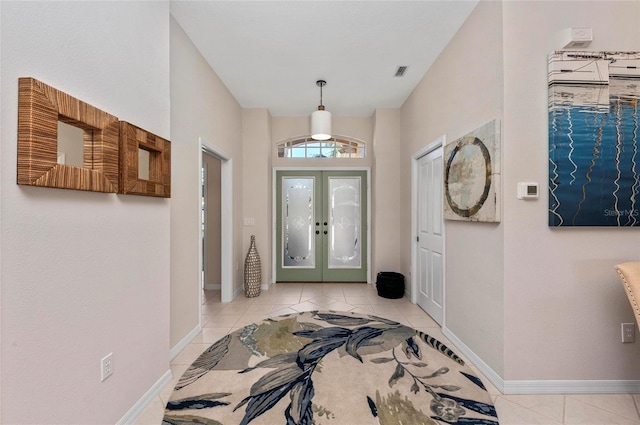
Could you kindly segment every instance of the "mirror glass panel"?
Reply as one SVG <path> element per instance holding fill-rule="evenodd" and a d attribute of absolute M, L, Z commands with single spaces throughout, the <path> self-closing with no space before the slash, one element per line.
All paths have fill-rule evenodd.
<path fill-rule="evenodd" d="M 314 178 L 293 178 L 283 177 L 282 203 L 284 224 L 283 229 L 283 267 L 315 268 L 314 220 L 314 192 L 315 182 Z"/>
<path fill-rule="evenodd" d="M 83 168 L 84 166 L 84 139 L 85 131 L 81 128 L 70 125 L 58 120 L 57 147 L 57 163 Z"/>
<path fill-rule="evenodd" d="M 150 160 L 150 152 L 142 148 L 138 148 L 138 179 L 149 180 Z"/>
<path fill-rule="evenodd" d="M 329 178 L 329 198 L 330 205 L 329 212 L 330 216 L 329 231 L 329 268 L 359 268 L 361 264 L 361 241 L 360 214 L 361 209 L 360 190 L 360 177 L 347 178 Z"/>

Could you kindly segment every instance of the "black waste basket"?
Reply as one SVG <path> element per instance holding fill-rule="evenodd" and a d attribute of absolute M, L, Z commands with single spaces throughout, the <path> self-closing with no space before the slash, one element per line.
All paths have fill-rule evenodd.
<path fill-rule="evenodd" d="M 404 277 L 402 274 L 394 272 L 379 272 L 377 275 L 377 279 L 376 284 L 378 295 L 385 298 L 393 299 L 402 298 L 404 295 L 405 286 Z"/>

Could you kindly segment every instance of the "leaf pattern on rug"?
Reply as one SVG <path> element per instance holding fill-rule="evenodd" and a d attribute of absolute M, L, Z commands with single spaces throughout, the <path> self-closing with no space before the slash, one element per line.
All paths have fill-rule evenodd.
<path fill-rule="evenodd" d="M 231 395 L 231 393 L 211 393 L 209 394 L 204 394 L 193 397 L 185 398 L 176 400 L 172 400 L 167 403 L 167 410 L 203 409 L 219 406 L 229 405 L 229 402 L 221 401 L 217 401 L 217 399 Z"/>
<path fill-rule="evenodd" d="M 372 320 L 365 317 L 355 317 L 347 316 L 331 313 L 316 313 L 316 318 L 324 321 L 330 324 L 338 326 L 355 326 L 364 325 L 370 323 Z"/>
<path fill-rule="evenodd" d="M 321 359 L 330 352 L 343 345 L 352 332 L 351 330 L 343 328 L 325 328 L 317 331 L 313 331 L 309 333 L 305 332 L 305 336 L 315 339 L 298 351 L 297 362 L 300 367 L 304 367 L 305 365 L 317 363 Z M 299 335 L 303 332 L 296 332 L 295 335 Z"/>
<path fill-rule="evenodd" d="M 494 406 L 474 400 L 472 400 L 456 397 L 452 395 L 448 394 L 438 393 L 439 396 L 443 398 L 449 399 L 455 401 L 459 405 L 463 407 L 488 416 L 497 417 L 497 413 Z"/>
<path fill-rule="evenodd" d="M 285 411 L 285 416 L 288 425 L 312 424 L 313 420 L 313 413 L 311 400 L 313 396 L 313 384 L 311 376 L 319 362 L 329 353 L 344 345 L 348 354 L 362 362 L 361 356 L 356 352 L 360 346 L 371 344 L 370 340 L 382 334 L 385 330 L 365 326 L 353 330 L 342 327 L 333 327 L 293 332 L 293 335 L 314 339 L 299 350 L 295 359 L 295 363 L 278 363 L 276 370 L 268 373 L 261 378 L 252 386 L 250 396 L 241 401 L 234 410 L 246 404 L 245 416 L 240 424 L 246 424 L 262 414 L 278 402 L 285 394 L 290 392 L 291 402 Z M 333 314 L 317 314 L 317 318 L 329 323 L 354 324 L 371 323 L 368 319 L 351 317 Z M 279 360 L 292 360 L 294 356 L 281 356 Z"/>
<path fill-rule="evenodd" d="M 287 425 L 308 424 L 313 424 L 313 410 L 312 399 L 314 395 L 314 389 L 312 380 L 308 374 L 304 379 L 295 383 L 290 392 L 290 398 L 291 402 L 285 411 L 285 417 L 287 420 Z"/>
<path fill-rule="evenodd" d="M 214 368 L 227 353 L 228 351 L 229 344 L 232 338 L 231 335 L 227 335 L 215 343 L 198 357 L 186 372 L 185 372 L 176 385 L 175 390 L 179 390 L 193 383 L 199 379 Z"/>
<path fill-rule="evenodd" d="M 438 425 L 438 422 L 428 416 L 421 410 L 416 409 L 414 405 L 405 395 L 404 399 L 397 389 L 385 397 L 380 395 L 380 391 L 376 391 L 376 404 L 378 415 L 380 419 L 380 424 L 389 425 L 404 425 L 408 424 L 415 425 Z"/>
<path fill-rule="evenodd" d="M 260 355 L 272 356 L 284 353 L 296 352 L 308 342 L 306 339 L 292 336 L 296 331 L 315 330 L 322 328 L 315 324 L 302 322 L 298 321 L 296 316 L 292 316 L 279 321 L 269 320 L 264 322 L 258 326 L 248 325 L 252 327 L 251 338 L 247 337 L 243 343 L 250 344 L 247 348 L 252 352 L 256 352 Z"/>
<path fill-rule="evenodd" d="M 367 397 L 367 402 L 369 406 L 373 417 L 377 417 L 378 415 L 377 406 L 376 406 L 374 401 L 368 396 Z"/>
<path fill-rule="evenodd" d="M 376 345 L 370 341 L 375 338 L 381 335 L 385 331 L 382 329 L 374 328 L 366 326 L 360 328 L 349 336 L 346 342 L 345 348 L 347 353 L 353 357 L 361 362 L 363 361 L 361 357 L 357 351 L 360 346 L 371 345 Z"/>
<path fill-rule="evenodd" d="M 298 353 L 286 353 L 282 354 L 279 354 L 267 359 L 260 362 L 255 366 L 243 369 L 237 373 L 246 373 L 259 368 L 277 368 L 281 366 L 285 366 L 292 363 L 296 361 Z"/>
<path fill-rule="evenodd" d="M 334 419 L 335 419 L 335 414 L 328 410 L 323 406 L 319 405 L 316 405 L 315 402 L 312 406 L 313 413 L 316 414 L 320 420 L 323 416 L 329 420 Z"/>
<path fill-rule="evenodd" d="M 223 425 L 222 423 L 216 420 L 201 417 L 192 415 L 187 415 L 178 417 L 174 416 L 166 415 L 163 419 L 162 425 Z"/>
<path fill-rule="evenodd" d="M 403 342 L 403 346 L 405 354 L 406 354 L 407 358 L 411 358 L 411 355 L 415 356 L 416 358 L 421 359 L 421 353 L 418 346 L 413 339 L 414 338 L 408 338 Z"/>
<path fill-rule="evenodd" d="M 269 424 L 308 425 L 328 421 L 335 424 L 358 423 L 365 416 L 382 425 L 418 424 L 429 425 L 457 424 L 498 425 L 495 410 L 481 382 L 455 353 L 435 338 L 394 321 L 371 315 L 314 311 L 274 318 L 244 327 L 215 343 L 196 360 L 179 381 L 168 405 L 163 423 L 167 425 Z M 340 364 L 349 364 L 344 382 L 339 368 Z M 427 406 L 427 413 L 415 406 Z"/>
<path fill-rule="evenodd" d="M 423 341 L 427 343 L 428 345 L 446 355 L 461 365 L 465 365 L 464 361 L 460 358 L 451 350 L 445 345 L 436 339 L 418 330 L 417 333 Z"/>
<path fill-rule="evenodd" d="M 475 376 L 469 374 L 462 371 L 460 371 L 460 374 L 464 376 L 480 388 L 484 390 L 486 390 L 486 388 L 480 379 Z"/>

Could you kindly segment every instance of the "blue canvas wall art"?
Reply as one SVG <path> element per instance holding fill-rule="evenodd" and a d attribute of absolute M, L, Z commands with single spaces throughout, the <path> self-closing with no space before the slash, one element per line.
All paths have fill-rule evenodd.
<path fill-rule="evenodd" d="M 548 59 L 549 87 L 549 225 L 554 227 L 577 226 L 602 226 L 631 227 L 640 226 L 640 148 L 638 142 L 640 132 L 638 106 L 640 99 L 640 52 L 612 52 L 558 51 L 550 54 Z"/>

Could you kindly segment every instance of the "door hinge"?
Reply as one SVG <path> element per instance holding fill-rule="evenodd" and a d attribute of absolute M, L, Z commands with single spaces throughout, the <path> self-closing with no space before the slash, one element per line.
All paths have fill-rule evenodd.
<path fill-rule="evenodd" d="M 416 239 L 417 242 L 419 242 L 419 236 L 417 236 Z"/>

